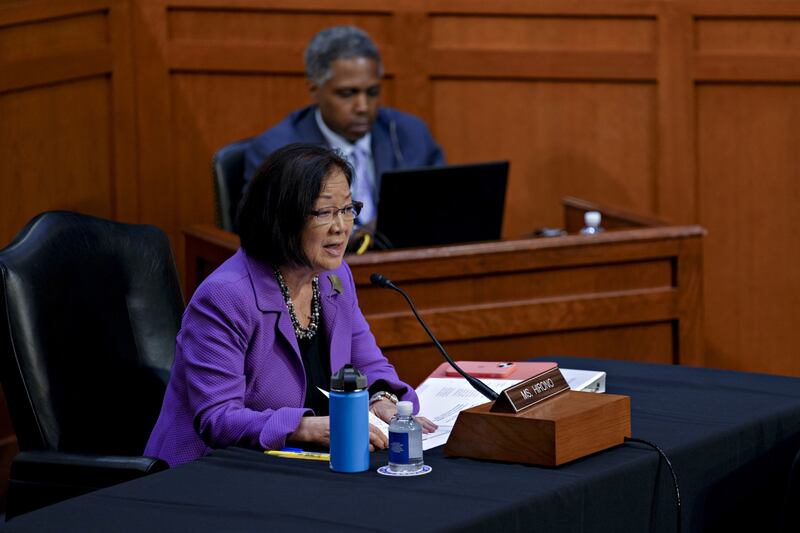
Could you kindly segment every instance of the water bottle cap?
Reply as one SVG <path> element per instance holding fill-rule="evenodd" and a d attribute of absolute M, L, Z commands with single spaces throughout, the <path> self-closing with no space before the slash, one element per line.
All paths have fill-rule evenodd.
<path fill-rule="evenodd" d="M 584 222 L 586 226 L 591 227 L 598 227 L 601 222 L 601 213 L 598 211 L 587 211 L 584 215 Z"/>
<path fill-rule="evenodd" d="M 331 377 L 331 390 L 339 392 L 349 392 L 366 389 L 368 381 L 367 376 L 356 369 L 349 363 L 345 365 Z"/>
<path fill-rule="evenodd" d="M 408 401 L 401 401 L 397 403 L 397 416 L 411 416 L 413 412 L 413 406 L 412 402 Z"/>

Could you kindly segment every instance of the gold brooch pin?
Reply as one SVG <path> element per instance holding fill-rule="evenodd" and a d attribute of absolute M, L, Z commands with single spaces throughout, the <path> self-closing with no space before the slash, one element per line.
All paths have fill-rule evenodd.
<path fill-rule="evenodd" d="M 330 274 L 332 275 L 328 275 L 328 279 L 330 280 L 332 288 L 336 293 L 341 294 L 343 293 L 343 286 L 340 278 L 336 275 Z"/>

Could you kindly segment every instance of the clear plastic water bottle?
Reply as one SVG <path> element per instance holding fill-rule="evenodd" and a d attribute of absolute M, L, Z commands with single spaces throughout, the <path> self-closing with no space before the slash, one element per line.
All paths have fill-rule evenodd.
<path fill-rule="evenodd" d="M 408 473 L 420 470 L 423 466 L 422 431 L 421 425 L 413 418 L 413 403 L 406 401 L 402 401 L 397 403 L 397 412 L 390 422 L 389 427 L 389 468 L 394 472 Z"/>
<path fill-rule="evenodd" d="M 600 211 L 588 211 L 584 213 L 584 222 L 585 226 L 580 230 L 580 234 L 589 235 L 600 233 L 603 229 L 600 224 L 601 224 L 601 219 L 602 217 Z"/>

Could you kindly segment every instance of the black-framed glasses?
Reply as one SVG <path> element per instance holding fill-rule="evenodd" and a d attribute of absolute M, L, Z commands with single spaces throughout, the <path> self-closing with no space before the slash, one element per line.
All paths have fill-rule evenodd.
<path fill-rule="evenodd" d="M 309 215 L 313 218 L 316 223 L 320 225 L 332 223 L 337 215 L 341 215 L 342 219 L 346 222 L 352 222 L 359 214 L 363 207 L 363 202 L 357 201 L 353 201 L 352 203 L 341 208 L 331 207 L 326 207 L 322 209 L 309 211 Z"/>

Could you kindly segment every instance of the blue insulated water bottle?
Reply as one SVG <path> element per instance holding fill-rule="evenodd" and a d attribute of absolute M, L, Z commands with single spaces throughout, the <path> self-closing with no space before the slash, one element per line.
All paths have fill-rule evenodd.
<path fill-rule="evenodd" d="M 329 403 L 330 429 L 330 467 L 333 471 L 349 473 L 362 472 L 369 469 L 369 431 L 367 377 L 350 364 L 346 364 L 332 376 Z"/>

